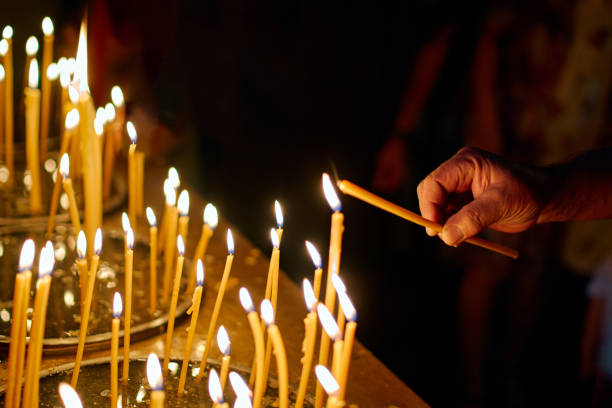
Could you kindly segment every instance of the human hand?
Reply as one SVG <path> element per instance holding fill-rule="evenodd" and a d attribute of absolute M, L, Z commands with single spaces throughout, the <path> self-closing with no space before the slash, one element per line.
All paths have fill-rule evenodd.
<path fill-rule="evenodd" d="M 407 177 L 406 150 L 405 141 L 399 136 L 393 135 L 384 143 L 377 156 L 376 167 L 372 183 L 374 188 L 382 192 L 389 193 L 397 191 L 405 181 Z"/>
<path fill-rule="evenodd" d="M 486 227 L 505 232 L 521 232 L 535 224 L 544 205 L 538 197 L 538 185 L 545 186 L 545 181 L 535 168 L 521 167 L 505 162 L 502 158 L 487 152 L 468 147 L 461 150 L 431 173 L 419 184 L 417 190 L 421 214 L 426 218 L 444 225 L 439 237 L 447 244 L 455 246 L 478 233 Z M 466 194 L 471 193 L 473 199 L 455 210 L 456 198 Z M 427 228 L 428 235 L 433 236 L 438 233 Z"/>

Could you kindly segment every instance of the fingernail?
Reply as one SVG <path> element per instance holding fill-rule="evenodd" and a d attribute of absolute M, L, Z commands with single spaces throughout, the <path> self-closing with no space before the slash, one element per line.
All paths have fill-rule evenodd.
<path fill-rule="evenodd" d="M 440 235 L 441 239 L 448 245 L 456 246 L 459 242 L 463 240 L 464 236 L 463 232 L 455 225 L 444 226 L 444 227 Z"/>

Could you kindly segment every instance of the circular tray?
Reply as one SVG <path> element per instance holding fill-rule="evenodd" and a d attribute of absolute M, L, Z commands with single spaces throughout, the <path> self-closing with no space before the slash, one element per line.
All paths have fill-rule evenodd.
<path fill-rule="evenodd" d="M 75 240 L 70 227 L 59 224 L 56 228 L 53 240 L 55 248 L 56 260 L 49 298 L 43 347 L 45 354 L 61 354 L 75 350 L 78 344 L 78 335 L 80 324 L 80 293 L 78 271 L 75 262 L 76 255 Z M 117 291 L 124 295 L 124 240 L 122 231 L 103 230 L 103 245 L 86 340 L 86 350 L 107 348 L 110 346 L 113 292 Z M 26 230 L 21 226 L 5 226 L 0 229 L 0 352 L 7 353 L 10 340 L 10 321 L 15 277 L 22 244 L 26 238 L 32 238 L 36 242 L 37 254 L 45 241 L 45 226 L 39 225 Z M 168 305 L 163 305 L 158 296 L 158 310 L 152 315 L 149 309 L 149 244 L 137 237 L 134 252 L 133 291 L 131 341 L 135 341 L 163 331 L 168 320 Z M 186 258 L 176 314 L 177 322 L 186 316 L 186 311 L 191 304 L 191 294 L 185 293 L 192 264 Z M 163 264 L 160 258 L 158 268 L 158 292 L 162 281 Z M 35 265 L 31 287 L 33 299 L 37 267 Z M 28 319 L 31 319 L 33 301 L 31 299 Z"/>

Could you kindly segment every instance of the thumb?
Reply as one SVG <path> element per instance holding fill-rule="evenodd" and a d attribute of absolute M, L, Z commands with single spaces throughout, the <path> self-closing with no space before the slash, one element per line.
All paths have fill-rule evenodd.
<path fill-rule="evenodd" d="M 488 226 L 495 223 L 501 218 L 504 211 L 503 202 L 498 191 L 494 189 L 489 189 L 479 197 L 463 207 L 456 213 L 447 219 L 443 227 L 440 237 L 446 244 L 456 246 L 465 240 L 475 235 Z"/>

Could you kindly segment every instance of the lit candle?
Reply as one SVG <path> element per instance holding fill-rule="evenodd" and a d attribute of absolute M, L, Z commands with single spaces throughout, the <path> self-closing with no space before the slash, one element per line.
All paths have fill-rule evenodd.
<path fill-rule="evenodd" d="M 220 382 L 219 377 L 215 369 L 211 369 L 209 376 L 209 380 L 208 384 L 209 394 L 213 403 L 213 408 L 229 408 L 229 404 L 225 403 L 224 400 L 223 391 Z"/>
<path fill-rule="evenodd" d="M 70 141 L 69 154 L 72 158 L 71 163 L 71 173 L 76 180 L 80 180 L 83 173 L 83 170 L 81 166 L 81 157 L 80 146 L 82 137 L 80 133 L 81 131 L 81 118 L 79 113 L 79 121 L 75 124 L 80 126 L 74 129 Z M 67 89 L 69 104 L 67 109 L 70 110 L 78 108 L 79 102 L 79 92 L 74 85 L 70 84 Z"/>
<path fill-rule="evenodd" d="M 85 301 L 87 292 L 88 270 L 88 263 L 86 257 L 87 245 L 85 233 L 81 230 L 78 234 L 77 239 L 77 258 L 76 262 L 79 274 L 80 298 L 80 306 L 81 316 L 83 316 L 84 308 Z"/>
<path fill-rule="evenodd" d="M 71 180 L 69 176 L 70 166 L 70 162 L 68 154 L 64 153 L 61 157 L 59 169 L 63 180 L 63 187 L 69 201 L 69 209 L 71 220 L 75 234 L 79 234 L 81 227 L 77 204 L 74 191 Z"/>
<path fill-rule="evenodd" d="M 236 395 L 236 399 L 244 399 L 250 402 L 253 395 L 252 391 L 250 389 L 247 384 L 237 372 L 233 371 L 229 373 L 229 379 L 233 390 Z"/>
<path fill-rule="evenodd" d="M 177 171 L 175 167 L 170 167 L 168 171 L 168 176 L 164 182 L 163 187 L 164 196 L 166 197 L 166 204 L 163 215 L 162 220 L 161 227 L 159 233 L 158 242 L 165 242 L 169 222 L 170 214 L 170 208 L 176 204 L 168 205 L 168 199 L 169 191 L 172 190 L 174 191 L 174 199 L 176 202 L 176 192 L 180 184 L 179 176 Z M 158 255 L 165 251 L 165 247 L 160 245 L 158 249 Z"/>
<path fill-rule="evenodd" d="M 325 366 L 321 365 L 317 365 L 315 368 L 315 374 L 319 382 L 329 396 L 326 407 L 329 408 L 339 408 L 344 407 L 344 403 L 338 400 L 339 387 L 338 383 L 333 375 Z"/>
<path fill-rule="evenodd" d="M 24 79 L 26 79 L 30 70 L 30 65 L 33 60 L 36 59 L 36 55 L 39 49 L 39 44 L 37 39 L 34 35 L 27 38 L 25 45 L 26 58 L 25 67 L 25 72 Z"/>
<path fill-rule="evenodd" d="M 66 383 L 62 382 L 59 386 L 59 391 L 60 397 L 63 403 L 65 408 L 83 408 L 82 402 L 73 387 Z"/>
<path fill-rule="evenodd" d="M 35 214 L 42 212 L 42 196 L 40 180 L 39 138 L 40 93 L 38 86 L 39 79 L 38 64 L 36 59 L 31 60 L 28 79 L 28 85 L 25 90 L 26 139 L 27 167 L 29 169 L 31 177 L 30 200 L 30 213 Z"/>
<path fill-rule="evenodd" d="M 5 102 L 5 131 L 6 163 L 9 173 L 9 179 L 8 184 L 10 188 L 14 182 L 14 106 L 13 102 L 14 98 L 13 94 L 14 90 L 13 53 L 12 39 L 13 35 L 13 29 L 9 24 L 3 28 L 2 37 L 6 42 L 6 46 L 2 45 L 2 51 L 7 50 L 3 53 L 4 61 L 4 67 L 6 71 Z"/>
<path fill-rule="evenodd" d="M 250 399 L 250 398 L 243 397 L 239 397 L 235 400 L 233 408 L 252 408 L 252 403 Z"/>
<path fill-rule="evenodd" d="M 120 319 L 122 312 L 122 302 L 121 295 L 115 291 L 113 301 L 113 310 L 111 346 L 111 360 L 110 377 L 111 403 L 111 407 L 117 407 L 118 389 L 118 357 L 119 339 Z"/>
<path fill-rule="evenodd" d="M 105 113 L 106 119 L 109 124 L 107 126 L 107 134 L 105 138 L 104 163 L 103 188 L 103 196 L 105 200 L 110 197 L 115 154 L 115 143 L 114 128 L 116 124 L 116 111 L 114 106 L 111 102 L 105 105 Z"/>
<path fill-rule="evenodd" d="M 201 260 L 197 260 L 197 286 L 193 293 L 191 308 L 188 309 L 187 314 L 191 314 L 191 320 L 188 332 L 184 353 L 179 382 L 178 393 L 179 397 L 183 396 L 188 366 L 190 359 L 193 340 L 195 334 L 201 301 L 204 281 L 204 268 Z"/>
<path fill-rule="evenodd" d="M 346 324 L 344 336 L 344 344 L 337 377 L 340 387 L 340 391 L 338 397 L 340 401 L 344 400 L 350 365 L 350 363 L 357 325 L 356 320 L 357 314 L 356 310 L 345 291 L 341 290 L 344 286 L 342 282 L 338 276 L 334 276 L 334 282 L 338 295 L 339 303 L 348 323 Z"/>
<path fill-rule="evenodd" d="M 203 213 L 203 223 L 201 235 L 197 244 L 193 260 L 201 259 L 204 263 L 204 258 L 208 245 L 209 241 L 213 234 L 218 224 L 218 214 L 216 208 L 213 204 L 209 203 L 205 206 Z M 190 289 L 193 290 L 192 283 L 195 279 L 190 279 Z M 192 277 L 195 277 L 195 265 L 192 271 Z"/>
<path fill-rule="evenodd" d="M 102 248 L 102 237 L 101 228 L 96 230 L 94 241 L 94 254 L 91 259 L 90 271 L 87 282 L 87 292 L 85 302 L 83 309 L 83 313 L 81 317 L 81 324 L 79 332 L 79 341 L 77 349 L 77 353 L 71 381 L 71 386 L 76 387 L 83 355 L 85 342 L 90 314 L 93 295 L 97 272 L 99 264 L 99 258 Z"/>
<path fill-rule="evenodd" d="M 183 238 L 179 235 L 176 240 L 176 244 L 178 252 L 178 255 L 176 263 L 176 267 L 172 292 L 172 297 L 169 310 L 167 332 L 165 346 L 163 370 L 167 370 L 170 356 L 172 341 L 178 299 L 184 259 L 184 252 L 185 250 Z"/>
<path fill-rule="evenodd" d="M 132 294 L 133 272 L 133 260 L 134 238 L 134 233 L 132 228 L 128 226 L 126 234 L 125 263 L 125 304 L 124 327 L 124 349 L 123 372 L 122 381 L 126 385 L 129 377 L 129 363 L 130 341 L 132 306 Z"/>
<path fill-rule="evenodd" d="M 295 408 L 302 408 L 305 397 L 312 364 L 316 339 L 317 323 L 317 316 L 316 309 L 317 299 L 313 289 L 308 279 L 303 279 L 303 291 L 308 313 L 304 320 L 305 334 L 302 346 L 303 357 L 301 358 L 302 368 L 301 375 L 296 399 Z"/>
<path fill-rule="evenodd" d="M 5 114 L 4 110 L 5 99 L 4 101 L 5 87 L 5 81 L 6 73 L 3 65 L 0 63 L 0 161 L 4 161 L 4 150 L 5 146 L 4 135 L 5 130 L 4 127 Z M 0 40 L 0 56 L 4 55 L 4 51 L 3 47 L 7 46 L 6 40 Z"/>
<path fill-rule="evenodd" d="M 7 408 L 20 407 L 19 403 L 22 377 L 26 338 L 26 324 L 31 282 L 32 266 L 34 260 L 35 248 L 33 240 L 27 239 L 23 244 L 20 255 L 18 272 L 15 278 L 11 326 L 9 350 L 8 363 L 8 371 L 7 386 L 5 394 L 5 405 Z"/>
<path fill-rule="evenodd" d="M 173 189 L 169 189 L 166 200 L 169 205 L 168 208 L 168 221 L 165 240 L 164 259 L 164 278 L 163 287 L 164 291 L 162 299 L 163 303 L 167 305 L 170 295 L 171 272 L 175 257 L 175 245 L 177 234 L 178 211 L 175 205 L 176 201 L 176 193 Z"/>
<path fill-rule="evenodd" d="M 335 377 L 338 377 L 338 375 L 340 364 L 340 360 L 342 356 L 343 342 L 341 333 L 333 316 L 324 304 L 318 304 L 317 309 L 317 313 L 322 326 L 328 337 L 334 341 L 333 346 L 332 368 L 331 370 Z"/>
<path fill-rule="evenodd" d="M 225 264 L 224 270 L 217 295 L 214 307 L 211 316 L 206 337 L 206 346 L 202 357 L 198 379 L 202 377 L 205 369 L 207 360 L 212 344 L 213 335 L 216 324 L 221 308 L 227 284 L 229 278 L 234 257 L 234 252 L 235 248 L 234 243 L 233 236 L 230 229 L 228 229 L 227 236 L 227 249 L 228 253 Z"/>
<path fill-rule="evenodd" d="M 146 207 L 146 214 L 150 227 L 150 277 L 150 311 L 151 315 L 155 314 L 157 307 L 157 235 L 157 223 L 154 211 L 150 207 Z"/>
<path fill-rule="evenodd" d="M 341 212 L 341 203 L 338 197 L 328 174 L 324 173 L 322 177 L 322 181 L 324 194 L 333 212 L 331 219 L 331 224 L 328 265 L 327 279 L 325 295 L 325 305 L 332 315 L 335 308 L 335 293 L 331 279 L 331 275 L 339 273 L 341 254 L 344 215 Z M 326 365 L 328 359 L 330 340 L 325 331 L 322 331 L 318 362 L 321 365 Z M 315 395 L 315 408 L 321 408 L 323 400 L 323 391 L 320 384 L 317 384 Z"/>
<path fill-rule="evenodd" d="M 273 346 L 276 359 L 277 371 L 278 372 L 280 408 L 288 408 L 289 404 L 288 395 L 288 369 L 285 348 L 280 331 L 274 320 L 274 312 L 272 304 L 268 299 L 264 299 L 261 304 L 261 316 L 267 327 L 268 334 Z"/>
<path fill-rule="evenodd" d="M 281 241 L 283 232 L 284 219 L 282 209 L 280 204 L 276 199 L 275 202 L 275 214 L 277 225 L 277 231 L 279 242 Z"/>
<path fill-rule="evenodd" d="M 340 294 L 346 294 L 347 289 L 343 282 L 339 276 L 340 275 L 332 275 L 331 277 L 335 292 L 340 296 Z M 345 315 L 342 309 L 342 305 L 339 301 L 339 307 L 337 319 L 337 324 L 339 328 L 340 334 L 342 334 L 344 330 L 345 320 Z"/>
<path fill-rule="evenodd" d="M 141 151 L 137 151 L 135 154 L 136 170 L 136 215 L 140 216 L 143 214 L 144 204 L 144 181 L 145 159 L 145 153 Z"/>
<path fill-rule="evenodd" d="M 264 343 L 263 332 L 258 314 L 255 310 L 252 300 L 248 291 L 246 288 L 241 288 L 239 292 L 240 303 L 247 313 L 247 317 L 250 325 L 255 346 L 255 362 L 256 378 L 254 391 L 253 408 L 261 408 L 264 391 Z"/>
<path fill-rule="evenodd" d="M 320 294 L 322 274 L 322 262 L 321 257 L 318 251 L 314 245 L 308 241 L 305 241 L 305 245 L 315 267 L 313 285 L 313 289 L 315 297 L 318 301 Z"/>
<path fill-rule="evenodd" d="M 221 389 L 224 390 L 228 376 L 230 361 L 230 349 L 231 343 L 227 331 L 222 324 L 217 331 L 217 344 L 222 355 L 222 361 L 220 375 Z"/>
<path fill-rule="evenodd" d="M 165 393 L 163 389 L 163 378 L 162 371 L 158 357 L 153 353 L 148 355 L 147 364 L 147 378 L 152 391 L 151 396 L 151 408 L 164 408 Z"/>
<path fill-rule="evenodd" d="M 115 140 L 116 142 L 120 141 L 122 129 L 125 122 L 125 102 L 123 92 L 119 86 L 116 85 L 111 88 L 111 100 L 114 105 L 116 109 L 117 116 L 116 117 L 117 127 L 119 135 L 117 135 Z"/>
<path fill-rule="evenodd" d="M 128 152 L 128 187 L 129 185 L 128 194 L 128 208 L 130 219 L 135 222 L 136 220 L 136 170 L 135 155 L 137 139 L 137 132 L 132 122 L 128 121 L 126 124 L 126 128 L 130 141 L 130 146 Z"/>
<path fill-rule="evenodd" d="M 42 154 L 41 155 L 43 159 L 46 157 L 47 149 L 47 142 L 49 130 L 50 96 L 51 98 L 51 84 L 47 75 L 44 75 L 41 86 L 42 97 L 41 114 L 41 133 L 40 146 Z M 53 55 L 54 27 L 52 21 L 49 17 L 45 17 L 42 21 L 42 29 L 44 36 L 44 41 L 42 63 L 42 72 L 47 73 L 48 68 L 52 62 Z"/>
<path fill-rule="evenodd" d="M 182 236 L 185 241 L 187 240 L 189 221 L 189 194 L 187 190 L 183 190 L 179 195 L 177 203 L 178 215 L 178 234 Z"/>

